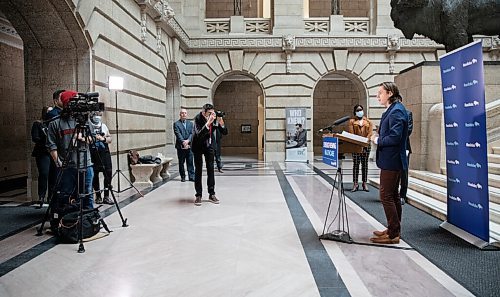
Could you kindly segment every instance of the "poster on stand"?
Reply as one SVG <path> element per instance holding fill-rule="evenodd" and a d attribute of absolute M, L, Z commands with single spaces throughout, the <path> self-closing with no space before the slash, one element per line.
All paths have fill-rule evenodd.
<path fill-rule="evenodd" d="M 444 118 L 446 150 L 447 188 L 447 223 L 452 225 L 484 241 L 489 242 L 489 202 L 488 179 L 487 142 L 486 126 L 485 93 L 482 46 L 481 41 L 477 41 L 440 57 L 440 65 L 443 95 Z"/>
<path fill-rule="evenodd" d="M 286 153 L 286 157 L 285 161 L 294 162 L 307 162 L 307 142 L 306 119 L 306 108 L 286 108 L 286 141 L 285 145 Z"/>

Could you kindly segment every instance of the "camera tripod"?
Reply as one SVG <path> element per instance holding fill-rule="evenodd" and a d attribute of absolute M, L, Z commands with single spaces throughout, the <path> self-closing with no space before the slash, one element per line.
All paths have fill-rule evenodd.
<path fill-rule="evenodd" d="M 86 181 L 92 183 L 88 179 L 87 173 L 90 167 L 88 167 L 89 151 L 89 143 L 95 147 L 95 139 L 92 135 L 90 128 L 86 121 L 88 117 L 86 115 L 83 117 L 78 117 L 74 128 L 70 128 L 70 117 L 59 119 L 59 129 L 61 126 L 61 121 L 65 120 L 69 129 L 62 131 L 58 131 L 63 138 L 66 131 L 72 131 L 70 141 L 65 153 L 64 161 L 59 169 L 55 185 L 49 200 L 49 204 L 44 217 L 40 226 L 37 230 L 37 235 L 42 235 L 43 228 L 51 213 L 54 209 L 59 212 L 62 210 L 67 210 L 71 208 L 72 196 L 76 195 L 79 209 L 78 222 L 78 240 L 79 244 L 78 253 L 85 253 L 82 235 L 83 230 L 82 223 L 84 202 L 86 207 L 93 207 L 90 200 L 92 192 L 86 193 L 89 185 Z M 122 227 L 127 227 L 126 219 L 124 219 L 113 191 L 110 191 L 115 205 L 122 221 Z M 53 219 L 62 219 L 57 212 L 53 212 Z M 103 227 L 107 230 L 106 225 L 102 219 Z M 76 154 L 76 163 L 73 158 Z M 59 189 L 56 196 L 56 189 Z M 76 178 L 76 188 L 74 183 Z M 62 206 L 68 206 L 66 209 Z M 67 205 L 62 204 L 67 202 Z M 66 212 L 68 214 L 71 210 Z"/>
<path fill-rule="evenodd" d="M 347 212 L 347 208 L 344 190 L 343 181 L 342 163 L 345 157 L 342 153 L 339 157 L 339 162 L 333 185 L 326 215 L 322 235 L 318 237 L 321 239 L 336 241 L 347 243 L 354 243 L 349 233 L 349 222 Z M 332 201 L 333 195 L 337 181 L 338 181 L 337 189 L 337 193 L 339 200 L 336 214 L 328 228 L 334 223 L 338 216 L 338 220 L 337 229 L 329 233 L 325 233 L 327 223 L 331 205 Z"/>

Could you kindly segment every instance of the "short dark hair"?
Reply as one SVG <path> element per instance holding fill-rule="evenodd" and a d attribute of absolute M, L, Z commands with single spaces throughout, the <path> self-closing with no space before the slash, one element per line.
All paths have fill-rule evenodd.
<path fill-rule="evenodd" d="M 354 106 L 353 113 L 354 114 L 356 114 L 358 108 L 361 107 L 362 110 L 364 110 L 363 106 L 359 104 L 357 104 Z"/>
<path fill-rule="evenodd" d="M 302 128 L 302 124 L 298 123 L 296 123 L 295 126 L 299 126 L 297 127 Z"/>
<path fill-rule="evenodd" d="M 208 103 L 204 104 L 202 108 L 205 113 L 207 110 L 214 109 L 214 106 L 212 104 Z"/>
<path fill-rule="evenodd" d="M 383 83 L 379 85 L 382 86 L 387 92 L 391 91 L 393 95 L 389 98 L 389 101 L 391 104 L 395 102 L 396 101 L 402 101 L 402 97 L 397 86 L 394 82 L 383 82 Z"/>
<path fill-rule="evenodd" d="M 59 95 L 66 90 L 62 90 L 62 89 L 60 90 L 56 90 L 53 94 L 53 100 L 57 100 L 59 99 Z"/>

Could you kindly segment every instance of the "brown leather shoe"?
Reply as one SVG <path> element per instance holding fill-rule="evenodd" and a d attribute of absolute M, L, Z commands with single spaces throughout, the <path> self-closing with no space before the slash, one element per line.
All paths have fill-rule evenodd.
<path fill-rule="evenodd" d="M 215 204 L 219 204 L 219 201 L 216 196 L 212 194 L 212 195 L 209 196 L 209 201 Z"/>
<path fill-rule="evenodd" d="M 202 202 L 202 196 L 195 196 L 195 199 L 194 204 L 197 206 L 201 206 Z"/>
<path fill-rule="evenodd" d="M 386 235 L 388 231 L 388 229 L 386 229 L 382 231 L 373 231 L 373 234 L 378 237 L 380 237 Z"/>
<path fill-rule="evenodd" d="M 388 234 L 385 234 L 385 235 L 378 237 L 374 237 L 370 238 L 370 241 L 374 243 L 385 244 L 399 244 L 400 238 L 399 236 L 396 237 L 391 239 Z"/>

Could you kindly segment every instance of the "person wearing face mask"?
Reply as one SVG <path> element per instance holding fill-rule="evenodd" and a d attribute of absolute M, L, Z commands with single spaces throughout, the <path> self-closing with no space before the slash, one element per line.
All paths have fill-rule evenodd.
<path fill-rule="evenodd" d="M 373 125 L 371 121 L 366 117 L 364 113 L 364 109 L 362 105 L 358 104 L 354 106 L 353 114 L 355 115 L 350 120 L 348 126 L 348 132 L 354 134 L 370 139 L 373 129 Z M 368 166 L 368 157 L 370 153 L 371 147 L 369 146 L 363 148 L 363 153 L 353 153 L 353 187 L 351 192 L 356 192 L 359 188 L 358 180 L 360 163 L 361 164 L 362 176 L 362 189 L 367 192 L 369 191 L 366 182 L 367 182 Z"/>
<path fill-rule="evenodd" d="M 108 144 L 111 143 L 111 136 L 108 127 L 102 121 L 100 114 L 93 114 L 90 118 L 92 126 L 91 128 L 95 134 L 95 146 L 91 148 L 91 155 L 94 166 L 93 188 L 96 194 L 96 204 L 113 204 L 113 202 L 109 196 L 109 189 L 111 184 L 112 166 L 111 155 Z M 104 176 L 104 200 L 102 197 L 100 188 L 99 173 L 102 172 Z"/>

